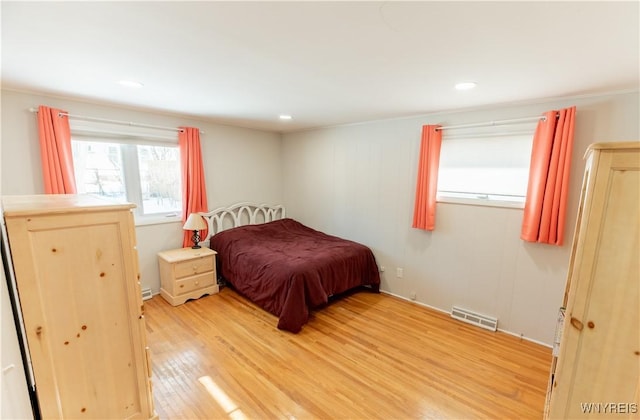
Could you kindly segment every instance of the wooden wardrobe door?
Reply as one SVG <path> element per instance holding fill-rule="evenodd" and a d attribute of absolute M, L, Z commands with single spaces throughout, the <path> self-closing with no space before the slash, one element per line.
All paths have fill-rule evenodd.
<path fill-rule="evenodd" d="M 112 211 L 94 211 L 30 215 L 22 217 L 6 217 L 17 283 L 42 416 L 48 418 L 148 418 L 153 416 L 152 400 L 149 391 L 147 364 L 136 257 L 134 248 L 130 210 L 121 206 Z"/>
<path fill-rule="evenodd" d="M 640 160 L 637 147 L 631 150 L 616 148 L 610 150 L 604 148 L 591 151 L 588 173 L 591 178 L 583 195 L 582 216 L 576 233 L 577 237 L 569 277 L 570 286 L 565 323 L 551 399 L 549 416 L 553 418 L 569 418 L 584 417 L 589 410 L 591 415 L 604 415 L 606 410 L 616 410 L 620 414 L 637 415 L 640 371 Z"/>

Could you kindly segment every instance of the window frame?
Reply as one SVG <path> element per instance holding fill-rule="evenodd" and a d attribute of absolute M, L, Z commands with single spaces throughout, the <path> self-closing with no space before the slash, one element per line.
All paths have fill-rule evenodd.
<path fill-rule="evenodd" d="M 492 139 L 508 137 L 518 138 L 527 137 L 531 139 L 529 150 L 526 156 L 528 162 L 527 167 L 529 170 L 531 153 L 530 148 L 533 142 L 533 138 L 537 122 L 532 123 L 520 124 L 515 127 L 495 126 L 487 128 L 468 128 L 457 130 L 453 133 L 448 133 L 444 130 L 442 142 L 461 140 L 461 139 L 480 142 Z M 526 185 L 522 196 L 512 196 L 519 198 L 514 200 L 502 199 L 492 199 L 491 196 L 497 196 L 502 194 L 493 194 L 489 192 L 470 193 L 463 191 L 446 191 L 440 190 L 440 172 L 443 167 L 439 166 L 438 183 L 436 197 L 436 202 L 440 203 L 470 205 L 492 207 L 518 209 L 523 209 L 525 205 L 527 191 L 526 190 Z M 501 140 L 508 141 L 508 138 Z"/>
<path fill-rule="evenodd" d="M 139 164 L 138 147 L 143 145 L 173 148 L 178 149 L 178 164 L 180 164 L 180 151 L 176 138 L 174 142 L 153 140 L 140 136 L 109 135 L 109 133 L 75 133 L 71 131 L 71 142 L 85 142 L 118 144 L 122 159 L 124 182 L 126 197 L 126 201 L 135 204 L 133 211 L 135 226 L 182 222 L 182 193 L 180 193 L 180 210 L 148 214 L 144 213 L 141 176 Z M 178 171 L 179 180 L 182 189 L 180 172 Z"/>
<path fill-rule="evenodd" d="M 525 202 L 504 200 L 492 200 L 479 197 L 477 198 L 471 198 L 455 197 L 438 192 L 436 198 L 437 203 L 453 204 L 457 204 L 478 206 L 493 207 L 503 208 L 524 209 Z"/>

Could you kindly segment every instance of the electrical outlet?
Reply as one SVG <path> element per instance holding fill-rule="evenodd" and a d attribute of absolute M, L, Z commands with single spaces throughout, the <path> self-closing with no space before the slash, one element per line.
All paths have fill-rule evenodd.
<path fill-rule="evenodd" d="M 398 267 L 396 270 L 396 274 L 397 278 L 403 278 L 403 268 Z"/>
<path fill-rule="evenodd" d="M 410 294 L 411 301 L 412 300 L 416 300 L 417 296 L 415 291 L 412 291 Z"/>
<path fill-rule="evenodd" d="M 379 271 L 381 272 L 385 272 L 385 266 L 380 266 L 380 267 Z"/>

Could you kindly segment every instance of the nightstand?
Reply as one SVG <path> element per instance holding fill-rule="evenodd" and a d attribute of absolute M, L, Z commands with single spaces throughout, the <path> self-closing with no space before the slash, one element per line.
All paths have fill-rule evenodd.
<path fill-rule="evenodd" d="M 216 252 L 208 248 L 193 249 L 189 248 L 181 248 L 158 253 L 161 282 L 160 295 L 173 306 L 181 305 L 189 299 L 197 299 L 203 296 L 218 293 L 219 289 L 217 282 L 215 257 Z"/>

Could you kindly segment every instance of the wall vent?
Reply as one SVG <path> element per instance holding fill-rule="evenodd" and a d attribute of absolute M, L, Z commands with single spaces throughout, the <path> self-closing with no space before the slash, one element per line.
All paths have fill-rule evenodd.
<path fill-rule="evenodd" d="M 146 289 L 142 289 L 142 299 L 145 300 L 151 299 L 153 296 L 152 292 L 150 288 L 144 288 Z"/>
<path fill-rule="evenodd" d="M 497 330 L 498 319 L 491 317 L 472 312 L 466 309 L 459 308 L 454 306 L 451 312 L 451 316 L 456 319 L 493 331 Z"/>

